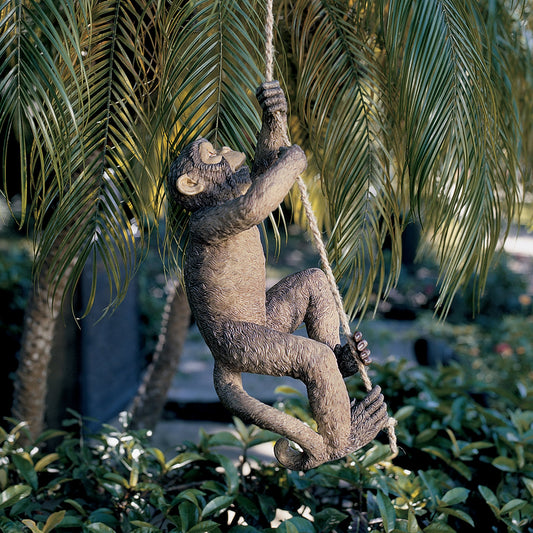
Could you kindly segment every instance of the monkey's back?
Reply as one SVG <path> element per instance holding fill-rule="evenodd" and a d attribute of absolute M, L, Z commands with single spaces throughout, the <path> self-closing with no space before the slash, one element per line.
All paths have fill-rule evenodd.
<path fill-rule="evenodd" d="M 185 255 L 185 280 L 188 297 L 192 312 L 204 337 L 217 330 L 225 323 L 233 321 L 250 322 L 265 325 L 266 319 L 265 257 L 258 228 L 254 227 L 229 238 L 212 243 L 206 243 L 192 235 Z"/>

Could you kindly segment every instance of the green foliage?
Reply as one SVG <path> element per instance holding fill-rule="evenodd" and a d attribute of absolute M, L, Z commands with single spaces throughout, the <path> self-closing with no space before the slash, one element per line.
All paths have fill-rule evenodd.
<path fill-rule="evenodd" d="M 453 365 L 436 369 L 407 366 L 405 361 L 373 366 L 373 381 L 381 385 L 397 425 L 400 455 L 391 462 L 389 447 L 382 438 L 345 459 L 302 473 L 289 471 L 272 464 L 261 464 L 254 455 L 254 446 L 274 440 L 277 436 L 236 420 L 234 430 L 210 435 L 203 431 L 197 444 L 183 443 L 169 455 L 151 445 L 148 431 L 129 431 L 125 415 L 119 429 L 106 425 L 89 440 L 80 432 L 82 422 L 77 415 L 64 423 L 68 431 L 48 431 L 31 448 L 20 448 L 19 437 L 25 430 L 23 423 L 0 431 L 0 529 L 7 532 L 56 530 L 110 532 L 254 532 L 263 531 L 314 532 L 373 531 L 378 532 L 533 531 L 533 388 L 525 374 L 512 387 L 503 366 L 509 360 L 494 351 L 487 355 L 487 363 L 495 366 L 501 379 L 485 383 L 474 367 Z M 287 389 L 283 409 L 306 416 L 306 399 Z M 353 395 L 362 395 L 357 375 L 350 382 Z M 223 450 L 232 449 L 239 459 L 230 459 Z M 53 439 L 57 445 L 44 447 Z"/>
<path fill-rule="evenodd" d="M 520 179 L 531 171 L 531 48 L 528 44 L 531 14 L 527 1 L 450 0 L 353 2 L 334 0 L 281 0 L 276 3 L 276 76 L 284 81 L 291 104 L 291 128 L 319 172 L 328 216 L 324 223 L 330 231 L 329 249 L 338 277 L 346 276 L 345 301 L 351 314 L 368 306 L 375 280 L 382 296 L 396 281 L 400 265 L 401 213 L 420 220 L 440 260 L 441 295 L 437 303 L 446 310 L 456 290 L 475 272 L 484 280 L 501 231 L 524 197 Z M 36 272 L 49 268 L 50 282 L 57 282 L 74 261 L 67 288 L 75 288 L 85 263 L 99 254 L 110 281 L 110 300 L 119 303 L 141 259 L 152 225 L 162 212 L 163 180 L 174 153 L 200 134 L 251 154 L 260 121 L 254 93 L 264 74 L 265 3 L 254 0 L 191 0 L 178 2 L 90 0 L 5 0 L 0 11 L 0 76 L 2 80 L 0 164 L 5 195 L 20 190 L 22 222 L 34 219 L 38 235 Z M 394 254 L 386 277 L 386 260 L 378 244 L 390 237 Z"/>

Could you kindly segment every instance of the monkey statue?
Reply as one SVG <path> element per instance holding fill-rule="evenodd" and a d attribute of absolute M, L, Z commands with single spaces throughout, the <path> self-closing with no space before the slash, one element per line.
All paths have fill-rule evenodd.
<path fill-rule="evenodd" d="M 167 183 L 171 209 L 177 204 L 190 212 L 189 239 L 185 253 L 184 276 L 189 303 L 199 329 L 214 357 L 214 385 L 221 402 L 244 421 L 285 436 L 275 443 L 274 452 L 278 461 L 291 470 L 308 470 L 328 461 L 341 458 L 370 442 L 387 423 L 386 404 L 377 386 L 360 402 L 351 404 L 343 378 L 357 372 L 357 365 L 348 346 L 340 346 L 338 314 L 324 272 L 315 268 L 289 275 L 267 291 L 265 287 L 265 258 L 257 225 L 277 208 L 307 164 L 304 152 L 297 145 L 285 146 L 287 103 L 278 81 L 262 83 L 256 93 L 263 112 L 262 127 L 259 134 L 252 171 L 245 164 L 245 154 L 226 147 L 217 150 L 206 139 L 198 139 L 185 148 L 171 166 Z M 241 377 L 242 372 L 278 376 L 289 376 L 301 380 L 306 386 L 311 409 L 317 425 L 316 432 L 301 421 L 252 397 L 243 389 Z M 370 363 L 370 353 L 360 333 L 354 335 L 359 356 L 365 365 Z M 301 323 L 305 323 L 308 338 L 292 334 Z M 289 440 L 299 445 L 302 451 L 290 447 Z"/>

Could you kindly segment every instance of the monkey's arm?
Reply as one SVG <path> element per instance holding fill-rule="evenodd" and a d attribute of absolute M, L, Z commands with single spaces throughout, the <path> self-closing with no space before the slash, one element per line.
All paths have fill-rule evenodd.
<path fill-rule="evenodd" d="M 278 207 L 288 193 L 297 177 L 305 170 L 307 164 L 305 154 L 299 146 L 293 145 L 280 151 L 279 156 L 269 168 L 255 179 L 246 193 L 241 196 L 217 206 L 195 212 L 191 219 L 191 234 L 206 242 L 212 243 L 218 240 L 223 240 L 259 224 L 273 211 Z"/>
<path fill-rule="evenodd" d="M 252 179 L 265 171 L 277 157 L 281 147 L 290 145 L 287 128 L 287 101 L 278 81 L 264 82 L 258 89 L 256 93 L 259 102 L 263 110 L 262 121 L 262 127 L 258 137 L 253 166 L 252 171 Z"/>

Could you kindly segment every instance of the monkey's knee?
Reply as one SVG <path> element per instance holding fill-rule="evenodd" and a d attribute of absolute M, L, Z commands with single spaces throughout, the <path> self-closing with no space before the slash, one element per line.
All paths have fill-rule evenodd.
<path fill-rule="evenodd" d="M 303 271 L 303 274 L 305 274 L 307 282 L 320 294 L 325 295 L 325 294 L 329 295 L 331 291 L 329 287 L 328 281 L 326 276 L 324 272 L 319 268 L 310 268 Z M 330 291 L 329 293 L 326 291 Z"/>

